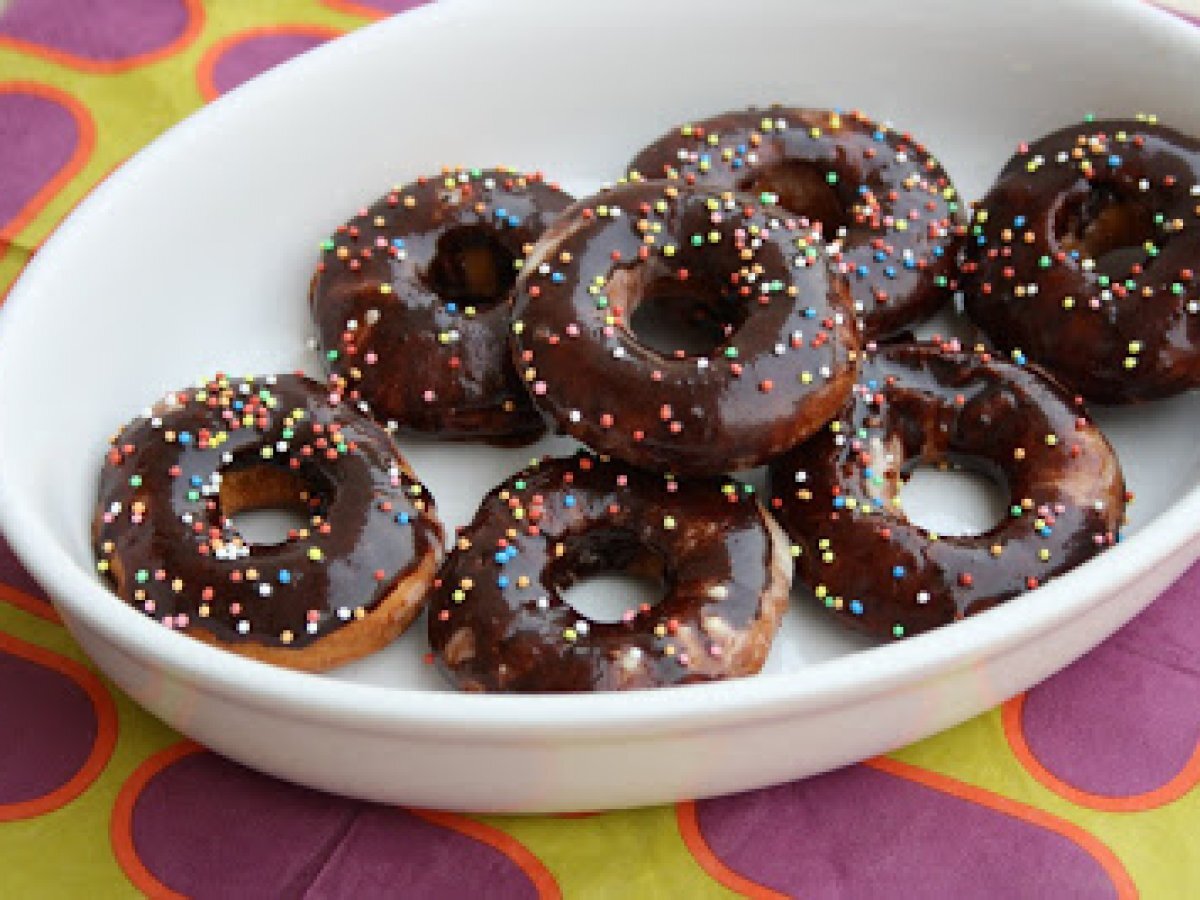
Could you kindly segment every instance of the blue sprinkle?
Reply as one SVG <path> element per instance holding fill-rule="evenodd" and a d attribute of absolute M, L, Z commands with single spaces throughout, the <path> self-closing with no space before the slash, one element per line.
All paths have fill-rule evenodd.
<path fill-rule="evenodd" d="M 509 579 L 505 576 L 502 575 L 497 578 L 497 584 L 499 588 L 504 589 L 509 586 Z"/>
<path fill-rule="evenodd" d="M 711 154 L 704 154 L 699 157 L 699 162 L 702 164 L 711 164 Z"/>
<path fill-rule="evenodd" d="M 520 223 L 520 218 L 515 215 L 510 215 L 507 220 L 508 224 L 512 227 L 517 227 Z"/>
<path fill-rule="evenodd" d="M 1049 526 L 1044 526 L 1039 530 L 1039 534 L 1043 537 L 1048 537 L 1052 534 L 1052 530 Z"/>
<path fill-rule="evenodd" d="M 392 241 L 392 246 L 398 249 L 402 249 L 405 245 L 404 239 L 400 238 L 394 238 Z"/>
<path fill-rule="evenodd" d="M 731 162 L 731 167 L 734 169 L 740 169 L 744 164 L 743 160 L 739 157 L 735 157 Z"/>
<path fill-rule="evenodd" d="M 572 495 L 566 495 L 563 499 L 563 503 L 565 507 L 569 508 L 573 508 L 576 504 L 576 498 Z"/>
<path fill-rule="evenodd" d="M 904 577 L 906 573 L 906 568 L 900 565 L 893 566 L 892 573 L 894 578 L 899 579 Z"/>
<path fill-rule="evenodd" d="M 935 257 L 940 257 L 944 255 L 944 248 L 940 246 L 935 246 L 932 252 Z"/>
<path fill-rule="evenodd" d="M 410 518 L 408 513 L 403 512 L 396 515 L 395 518 L 396 523 L 400 525 L 408 525 L 410 521 Z"/>
<path fill-rule="evenodd" d="M 817 311 L 813 308 L 809 307 L 804 310 L 804 314 L 805 318 L 815 318 L 817 315 Z"/>
<path fill-rule="evenodd" d="M 862 615 L 864 607 L 860 600 L 852 600 L 849 604 L 849 609 L 852 614 L 857 615 Z"/>
<path fill-rule="evenodd" d="M 870 467 L 866 467 L 863 471 L 864 478 L 869 479 L 873 477 L 873 469 Z"/>
<path fill-rule="evenodd" d="M 834 508 L 840 509 L 845 507 L 845 498 L 841 496 L 834 497 L 833 504 Z"/>
<path fill-rule="evenodd" d="M 1026 217 L 1023 215 L 1019 215 L 1014 218 L 1013 223 L 1014 227 L 1019 228 L 1023 227 L 1026 223 Z"/>
<path fill-rule="evenodd" d="M 856 271 L 859 276 L 864 277 L 868 276 L 869 272 L 869 268 L 865 265 L 860 264 L 857 268 Z"/>
<path fill-rule="evenodd" d="M 1115 168 L 1119 167 L 1122 163 L 1122 158 L 1119 156 L 1114 154 L 1109 156 L 1108 163 L 1110 167 Z"/>
<path fill-rule="evenodd" d="M 882 262 L 886 260 L 887 256 L 886 252 L 879 250 L 874 253 L 874 259 L 878 262 Z"/>
<path fill-rule="evenodd" d="M 494 559 L 497 564 L 503 565 L 508 562 L 509 558 L 505 551 L 501 550 L 494 554 Z"/>
<path fill-rule="evenodd" d="M 905 269 L 916 269 L 916 262 L 913 258 L 909 257 L 904 259 L 903 264 Z"/>
<path fill-rule="evenodd" d="M 451 302 L 446 304 L 446 311 L 450 313 L 457 313 L 458 308 L 456 303 Z"/>
<path fill-rule="evenodd" d="M 873 134 L 874 141 L 881 142 L 885 141 L 885 136 L 883 132 L 879 130 L 875 130 Z"/>
<path fill-rule="evenodd" d="M 980 234 L 976 239 L 977 245 L 982 246 L 986 245 L 987 241 L 986 236 Z"/>
<path fill-rule="evenodd" d="M 888 266 L 884 268 L 884 273 L 886 277 L 891 278 L 895 278 L 896 274 L 896 270 L 894 266 Z"/>
<path fill-rule="evenodd" d="M 858 189 L 858 193 L 864 196 L 869 193 L 869 188 L 865 185 L 860 185 Z"/>
<path fill-rule="evenodd" d="M 192 437 L 190 433 L 185 431 L 186 432 L 181 432 L 178 436 L 178 441 L 183 444 L 190 444 L 192 440 Z"/>
<path fill-rule="evenodd" d="M 552 282 L 557 283 L 563 283 L 565 279 L 564 275 L 560 272 L 553 272 L 551 278 Z"/>
<path fill-rule="evenodd" d="M 244 408 L 244 402 L 241 400 L 234 400 L 232 404 L 234 410 L 239 411 Z"/>
<path fill-rule="evenodd" d="M 282 584 L 289 584 L 291 581 L 291 574 L 289 570 L 285 569 L 281 569 L 278 573 L 278 581 Z"/>
<path fill-rule="evenodd" d="M 202 479 L 197 475 L 193 475 L 190 479 L 190 484 L 194 487 L 201 487 L 202 483 Z"/>
<path fill-rule="evenodd" d="M 1027 360 L 1024 354 L 1018 351 L 1014 356 L 1014 361 L 1017 365 L 1022 366 L 1026 365 Z"/>
<path fill-rule="evenodd" d="M 502 219 L 506 218 L 508 215 L 507 210 L 503 208 L 496 209 L 494 214 L 497 218 Z"/>

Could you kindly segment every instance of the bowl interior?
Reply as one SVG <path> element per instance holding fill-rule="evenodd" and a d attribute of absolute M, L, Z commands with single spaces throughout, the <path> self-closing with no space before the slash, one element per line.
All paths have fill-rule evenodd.
<path fill-rule="evenodd" d="M 860 109 L 910 130 L 937 152 L 966 198 L 978 197 L 1017 143 L 1092 112 L 1100 116 L 1152 110 L 1182 130 L 1200 133 L 1200 109 L 1192 93 L 1200 41 L 1157 11 L 1124 2 L 1098 18 L 1082 0 L 1050 6 L 1029 0 L 984 6 L 934 3 L 724 4 L 610 2 L 569 6 L 540 0 L 524 4 L 448 3 L 348 37 L 346 43 L 275 71 L 178 128 L 100 188 L 50 243 L 13 293 L 2 318 L 4 350 L 0 355 L 0 480 L 8 530 L 29 529 L 42 545 L 16 540 L 44 581 L 65 565 L 93 578 L 88 529 L 97 476 L 108 434 L 164 392 L 218 370 L 242 374 L 320 367 L 304 345 L 310 331 L 304 294 L 320 241 L 332 227 L 387 188 L 447 164 L 508 164 L 541 171 L 581 195 L 616 177 L 636 149 L 674 124 L 725 109 L 768 101 Z M 1200 397 L 1191 395 L 1135 408 L 1098 411 L 1137 496 L 1131 528 L 1143 528 L 1200 480 Z M 401 441 L 450 525 L 465 523 L 485 491 L 532 456 L 571 445 L 562 439 L 516 450 Z M 800 610 L 791 613 L 769 667 L 783 672 L 864 648 L 865 643 Z M 443 687 L 420 661 L 425 639 L 419 626 L 391 649 L 336 673 L 349 680 L 434 689 Z M 91 616 L 135 616 L 116 604 Z M 1125 46 L 1128 52 L 1097 54 L 1097 46 Z"/>

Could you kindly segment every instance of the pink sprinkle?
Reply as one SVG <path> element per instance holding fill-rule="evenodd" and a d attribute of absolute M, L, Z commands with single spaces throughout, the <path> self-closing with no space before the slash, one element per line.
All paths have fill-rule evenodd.
<path fill-rule="evenodd" d="M 189 616 L 185 613 L 181 613 L 176 616 L 176 625 L 180 628 L 186 628 L 189 626 L 190 622 Z"/>
<path fill-rule="evenodd" d="M 365 354 L 364 359 L 367 365 L 375 365 L 378 359 L 377 355 L 374 351 L 370 351 Z"/>
<path fill-rule="evenodd" d="M 424 401 L 428 403 L 432 403 L 435 399 L 436 395 L 433 390 L 428 389 L 423 392 L 423 397 Z"/>
<path fill-rule="evenodd" d="M 571 337 L 578 337 L 581 331 L 576 323 L 570 323 L 565 327 L 566 334 Z"/>
<path fill-rule="evenodd" d="M 719 658 L 723 656 L 723 646 L 716 644 L 712 644 L 709 649 L 711 656 Z"/>
<path fill-rule="evenodd" d="M 321 614 L 319 610 L 312 609 L 314 610 L 309 610 L 306 614 L 306 620 L 309 622 L 319 622 Z"/>
<path fill-rule="evenodd" d="M 627 609 L 622 615 L 622 621 L 627 624 L 632 623 L 636 617 L 636 611 L 633 609 Z"/>
<path fill-rule="evenodd" d="M 239 602 L 235 602 L 230 604 L 229 610 L 232 615 L 240 615 L 242 610 L 242 606 Z"/>
<path fill-rule="evenodd" d="M 540 396 L 546 394 L 547 386 L 545 381 L 536 381 L 533 386 L 533 390 L 535 394 Z"/>

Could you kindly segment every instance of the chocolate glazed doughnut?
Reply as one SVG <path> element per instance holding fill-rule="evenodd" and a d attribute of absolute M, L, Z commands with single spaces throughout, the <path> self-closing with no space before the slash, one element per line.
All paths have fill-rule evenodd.
<path fill-rule="evenodd" d="M 1029 145 L 1022 145 L 976 208 L 962 266 L 967 311 L 999 347 L 1037 361 L 1086 398 L 1105 403 L 1125 403 L 1173 395 L 1200 383 L 1200 141 L 1159 125 L 1152 116 L 1130 120 L 1086 121 L 1057 131 Z"/>
<path fill-rule="evenodd" d="M 219 376 L 172 395 L 114 436 L 102 473 L 92 531 L 98 570 L 122 600 L 166 626 L 245 656 L 301 670 L 320 671 L 382 648 L 404 630 L 420 610 L 442 555 L 442 530 L 432 498 L 413 475 L 382 428 L 345 406 L 332 405 L 320 384 L 296 375 L 237 380 Z M 249 543 L 230 519 L 244 510 L 263 508 L 293 508 L 309 521 L 278 544 Z"/>
<path fill-rule="evenodd" d="M 441 570 L 429 613 L 429 638 L 438 665 L 460 688 L 473 691 L 549 692 L 633 689 L 706 681 L 754 673 L 762 667 L 788 601 L 791 563 L 786 537 L 744 484 L 714 481 L 680 483 L 581 452 L 571 459 L 550 459 L 511 478 L 488 495 Z M 666 595 L 659 605 L 630 608 L 618 622 L 596 622 L 576 612 L 560 595 L 578 579 L 601 571 L 638 572 L 662 580 Z"/>
<path fill-rule="evenodd" d="M 868 358 L 853 400 L 830 427 L 771 466 L 773 501 L 782 524 L 801 548 L 796 575 L 814 590 L 818 600 L 852 626 L 882 636 L 900 637 L 918 633 L 994 606 L 1084 562 L 1116 540 L 1126 499 L 1119 463 L 1107 440 L 1061 386 L 1035 368 L 930 345 L 891 345 Z M 979 472 L 1004 485 L 1011 498 L 1008 516 L 986 532 L 975 536 L 936 536 L 905 518 L 897 495 L 904 480 L 920 464 L 957 466 Z"/>
<path fill-rule="evenodd" d="M 323 246 L 323 254 L 310 288 L 310 305 L 334 389 L 394 429 L 432 434 L 445 439 L 480 439 L 499 444 L 524 444 L 542 435 L 545 426 L 514 373 L 506 348 L 513 281 L 526 249 L 573 199 L 537 176 L 504 169 L 459 169 L 396 188 L 345 224 Z"/>
<path fill-rule="evenodd" d="M 832 275 L 819 240 L 776 207 L 764 207 L 748 196 L 710 193 L 658 182 L 617 187 L 576 204 L 560 218 L 534 249 L 518 282 L 513 327 L 516 364 L 538 403 L 568 433 L 600 451 L 647 468 L 700 477 L 755 465 L 799 442 L 830 418 L 848 395 L 857 367 L 858 339 L 843 280 Z"/>
<path fill-rule="evenodd" d="M 956 249 L 961 235 L 958 195 L 943 167 L 911 134 L 898 132 L 857 112 L 773 106 L 766 109 L 730 112 L 676 128 L 641 151 L 629 165 L 630 178 L 669 178 L 722 190 L 748 191 L 769 198 L 794 215 L 805 217 L 821 228 L 837 270 L 848 278 L 854 305 L 869 339 L 886 339 L 936 312 L 954 294 Z"/>

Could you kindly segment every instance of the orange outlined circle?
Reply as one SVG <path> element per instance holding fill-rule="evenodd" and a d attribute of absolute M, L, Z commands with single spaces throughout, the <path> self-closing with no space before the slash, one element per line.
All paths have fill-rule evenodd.
<path fill-rule="evenodd" d="M 0 632 L 0 650 L 58 672 L 80 687 L 88 697 L 96 715 L 97 729 L 92 748 L 80 769 L 65 783 L 51 792 L 40 797 L 8 804 L 0 803 L 0 822 L 31 818 L 48 813 L 65 805 L 83 793 L 96 779 L 108 764 L 116 744 L 118 729 L 115 702 L 96 674 L 80 664 L 60 655 Z"/>
<path fill-rule="evenodd" d="M 136 888 L 155 900 L 177 900 L 183 896 L 165 885 L 144 865 L 133 843 L 132 831 L 133 815 L 137 800 L 150 781 L 173 764 L 191 755 L 207 751 L 191 740 L 184 740 L 153 755 L 140 764 L 122 786 L 116 799 L 110 824 L 110 841 L 119 865 Z M 515 838 L 493 827 L 457 814 L 418 808 L 397 807 L 432 824 L 457 832 L 496 849 L 517 866 L 533 883 L 541 900 L 560 900 L 561 892 L 555 878 L 538 858 Z"/>
<path fill-rule="evenodd" d="M 81 171 L 94 150 L 96 129 L 91 114 L 81 102 L 71 95 L 49 85 L 27 81 L 0 82 L 0 94 L 20 94 L 42 98 L 58 105 L 70 114 L 76 125 L 78 133 L 75 147 L 70 158 L 25 204 L 8 222 L 0 226 L 0 247 L 7 246 L 23 228 L 31 222 L 64 186 Z"/>
<path fill-rule="evenodd" d="M 880 757 L 861 763 L 866 766 L 1028 823 L 1053 833 L 1067 840 L 1089 855 L 1103 870 L 1116 889 L 1119 900 L 1132 900 L 1139 895 L 1132 879 L 1112 850 L 1092 834 L 1067 820 L 979 787 L 887 757 Z M 776 900 L 789 896 L 757 883 L 731 869 L 709 847 L 699 826 L 694 801 L 677 804 L 677 818 L 682 838 L 695 859 L 707 873 L 724 886 L 750 897 Z"/>
<path fill-rule="evenodd" d="M 1075 787 L 1055 775 L 1038 760 L 1028 743 L 1023 726 L 1024 693 L 1004 703 L 1001 709 L 1002 728 L 1010 749 L 1030 776 L 1053 793 L 1079 806 L 1101 812 L 1138 812 L 1157 808 L 1180 798 L 1192 790 L 1200 781 L 1200 742 L 1176 775 L 1159 787 L 1138 794 L 1115 796 L 1098 794 Z"/>
<path fill-rule="evenodd" d="M 199 36 L 206 21 L 202 0 L 183 0 L 187 19 L 183 30 L 174 40 L 163 46 L 127 58 L 114 60 L 94 60 L 35 42 L 0 34 L 0 48 L 8 48 L 61 65 L 88 73 L 109 74 L 122 72 L 166 58 L 185 48 Z"/>
<path fill-rule="evenodd" d="M 459 814 L 412 807 L 403 807 L 410 813 L 431 823 L 459 833 L 492 847 L 500 852 L 518 867 L 528 877 L 535 887 L 541 900 L 560 900 L 562 893 L 557 881 L 549 870 L 528 848 L 506 833 L 483 823 Z"/>
<path fill-rule="evenodd" d="M 695 801 L 687 801 L 676 804 L 676 815 L 679 832 L 687 848 L 695 860 L 707 874 L 723 886 L 754 900 L 788 900 L 788 895 L 760 884 L 736 872 L 714 853 L 704 837 L 698 821 Z"/>
<path fill-rule="evenodd" d="M 198 63 L 196 71 L 196 82 L 202 96 L 206 102 L 215 99 L 221 95 L 213 80 L 215 67 L 222 56 L 235 45 L 261 37 L 286 36 L 313 37 L 325 41 L 339 37 L 347 32 L 324 26 L 295 24 L 284 24 L 251 28 L 225 36 L 207 49 Z"/>
<path fill-rule="evenodd" d="M 173 891 L 156 878 L 143 864 L 133 844 L 132 833 L 132 821 L 135 804 L 143 789 L 153 778 L 172 764 L 190 755 L 202 752 L 204 748 L 188 739 L 168 747 L 144 760 L 123 784 L 115 801 L 110 826 L 110 841 L 118 864 L 136 888 L 154 900 L 186 900 L 185 895 Z"/>
<path fill-rule="evenodd" d="M 32 596 L 6 584 L 0 584 L 0 602 L 5 602 L 31 615 L 53 623 L 61 625 L 63 621 L 55 609 L 47 602 Z"/>
<path fill-rule="evenodd" d="M 1138 891 L 1131 877 L 1113 851 L 1105 844 L 1089 832 L 1073 823 L 1052 814 L 977 786 L 947 776 L 887 757 L 879 757 L 863 762 L 864 765 L 957 798 L 970 802 L 1050 831 L 1074 844 L 1094 859 L 1101 867 L 1116 889 L 1119 900 L 1137 900 Z"/>

